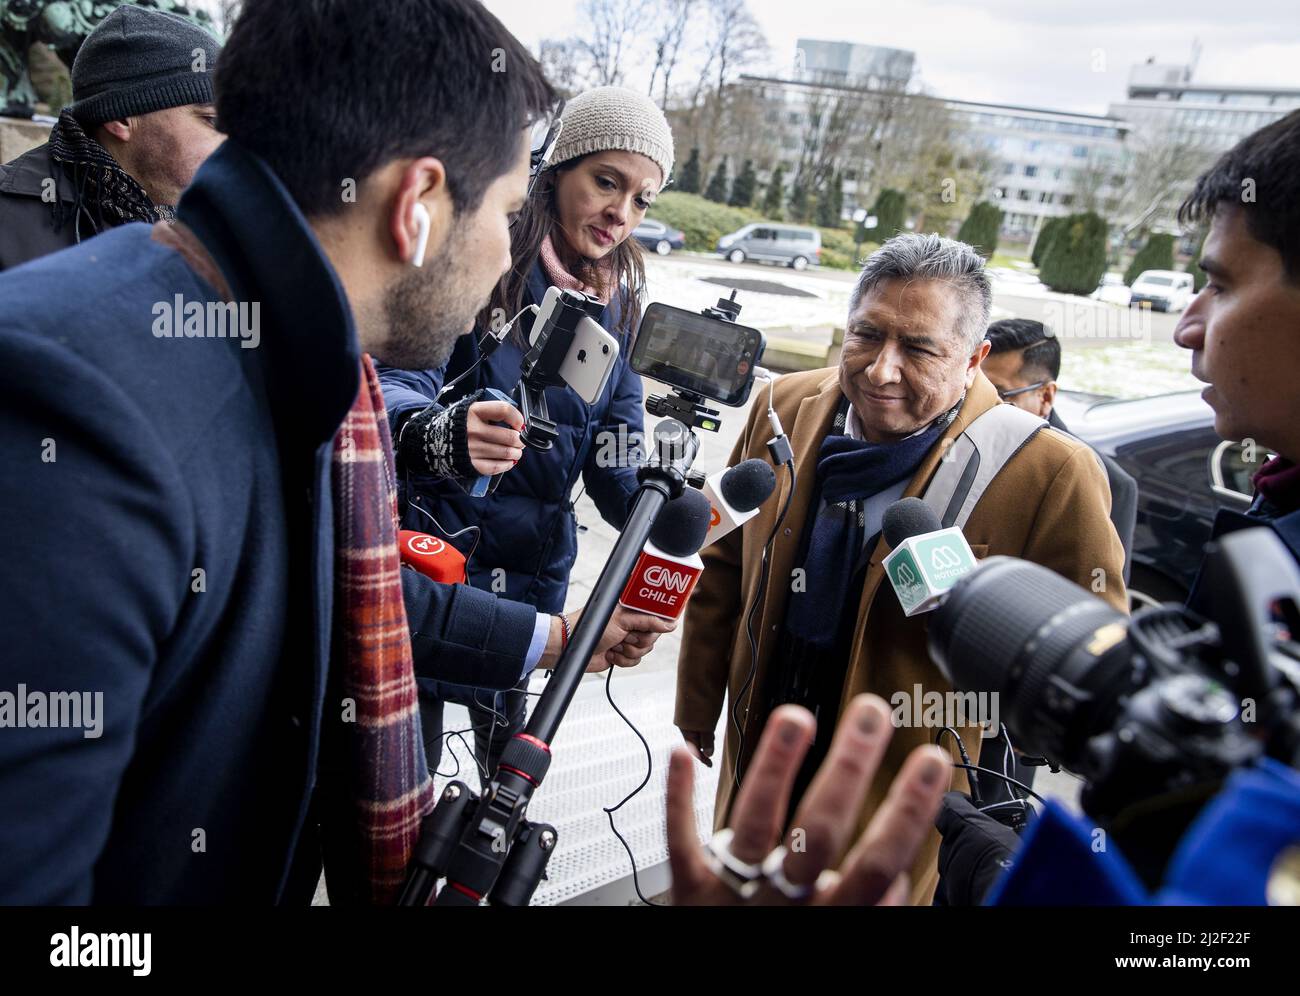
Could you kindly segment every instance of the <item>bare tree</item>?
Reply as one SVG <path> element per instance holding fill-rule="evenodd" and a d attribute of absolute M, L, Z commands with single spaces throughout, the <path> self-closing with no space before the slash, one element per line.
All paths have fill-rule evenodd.
<path fill-rule="evenodd" d="M 590 62 L 593 84 L 597 86 L 622 85 L 625 75 L 625 62 L 635 48 L 650 9 L 646 0 L 585 0 L 581 8 L 581 15 L 590 27 L 590 34 L 579 38 L 579 44 Z"/>
<path fill-rule="evenodd" d="M 768 45 L 766 39 L 749 9 L 747 0 L 710 0 L 714 34 L 716 41 L 716 85 L 713 92 L 717 95 L 713 113 L 713 128 L 717 131 L 725 103 L 726 86 L 730 74 L 768 55 Z"/>
<path fill-rule="evenodd" d="M 1177 203 L 1190 189 L 1196 178 L 1210 165 L 1215 153 L 1197 133 L 1152 118 L 1138 122 L 1128 137 L 1122 171 L 1118 179 L 1112 221 L 1126 237 L 1155 225 L 1172 225 Z"/>
<path fill-rule="evenodd" d="M 694 7 L 695 0 L 658 0 L 652 14 L 658 28 L 653 38 L 655 61 L 652 67 L 647 94 L 654 97 L 656 82 L 661 82 L 660 107 L 666 109 L 668 104 L 672 76 L 682 54 L 688 21 Z"/>
<path fill-rule="evenodd" d="M 913 94 L 892 105 L 888 131 L 878 143 L 873 180 L 877 191 L 889 187 L 906 193 L 910 212 L 914 212 L 916 230 L 947 233 L 983 195 L 989 184 L 994 162 L 986 155 L 979 155 L 966 151 L 970 144 L 960 140 L 961 125 L 943 101 L 927 95 Z"/>
<path fill-rule="evenodd" d="M 223 37 L 228 37 L 238 15 L 243 0 L 190 0 L 190 8 L 198 7 L 206 10 L 213 20 L 214 25 Z"/>
<path fill-rule="evenodd" d="M 1074 168 L 1071 185 L 1072 209 L 1078 212 L 1092 212 L 1107 218 L 1114 206 L 1116 179 L 1122 184 L 1123 178 L 1118 175 L 1123 166 L 1094 147 L 1089 149 L 1088 155 L 1080 165 Z"/>
<path fill-rule="evenodd" d="M 539 46 L 539 61 L 546 77 L 567 100 L 585 88 L 587 77 L 585 50 L 577 38 L 542 40 Z"/>

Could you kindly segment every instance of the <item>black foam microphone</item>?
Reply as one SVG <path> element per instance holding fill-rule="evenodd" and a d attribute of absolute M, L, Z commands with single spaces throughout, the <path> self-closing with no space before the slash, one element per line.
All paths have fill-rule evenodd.
<path fill-rule="evenodd" d="M 711 512 L 710 501 L 700 492 L 688 486 L 679 497 L 666 503 L 658 514 L 646 543 L 620 599 L 620 605 L 674 620 L 680 616 L 704 564 L 698 554 L 708 531 Z"/>
<path fill-rule="evenodd" d="M 882 563 L 907 617 L 931 610 L 940 604 L 956 581 L 976 567 L 975 558 L 960 529 L 955 527 L 943 528 L 935 512 L 918 497 L 900 499 L 885 510 L 882 522 L 882 534 L 892 550 Z"/>
<path fill-rule="evenodd" d="M 882 518 L 882 531 L 884 539 L 891 549 L 897 548 L 904 540 L 927 533 L 936 532 L 942 529 L 942 525 L 934 510 L 919 497 L 908 497 L 896 501 L 887 508 Z"/>
<path fill-rule="evenodd" d="M 676 557 L 688 557 L 694 555 L 702 547 L 709 528 L 711 507 L 707 498 L 695 488 L 686 487 L 680 496 L 665 503 L 659 512 L 649 534 L 649 540 L 664 553 Z"/>
<path fill-rule="evenodd" d="M 722 538 L 755 516 L 759 507 L 772 495 L 776 488 L 776 476 L 772 466 L 762 459 L 752 458 L 707 478 L 703 487 L 703 493 L 712 506 L 709 530 L 703 545 L 708 546 Z"/>
<path fill-rule="evenodd" d="M 756 509 L 775 491 L 776 479 L 774 470 L 766 461 L 756 458 L 750 458 L 725 471 L 722 476 L 719 489 L 721 496 L 732 509 L 745 514 Z"/>

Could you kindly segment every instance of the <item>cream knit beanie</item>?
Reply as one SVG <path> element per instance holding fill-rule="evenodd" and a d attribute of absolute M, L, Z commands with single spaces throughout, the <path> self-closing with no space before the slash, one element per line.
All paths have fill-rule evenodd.
<path fill-rule="evenodd" d="M 663 113 L 647 96 L 623 87 L 605 86 L 583 92 L 567 102 L 562 114 L 563 126 L 550 161 L 551 167 L 595 151 L 620 150 L 642 154 L 657 164 L 663 173 L 663 187 L 669 182 L 674 161 L 674 148 L 671 130 Z"/>

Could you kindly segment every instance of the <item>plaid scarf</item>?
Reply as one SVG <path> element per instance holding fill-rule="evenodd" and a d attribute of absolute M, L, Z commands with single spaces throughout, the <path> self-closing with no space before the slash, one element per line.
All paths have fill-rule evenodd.
<path fill-rule="evenodd" d="M 154 223 L 174 220 L 174 208 L 154 205 L 140 184 L 123 169 L 103 146 L 88 134 L 70 111 L 64 110 L 52 130 L 49 142 L 51 160 L 64 167 L 76 191 L 76 199 L 71 209 L 71 217 L 76 219 L 76 242 L 82 241 L 81 220 L 83 213 L 94 229 L 89 236 L 128 222 Z M 54 230 L 58 232 L 69 219 L 66 208 L 59 197 L 52 204 Z"/>
<path fill-rule="evenodd" d="M 329 787 L 343 806 L 322 824 L 331 903 L 393 904 L 419 836 L 421 818 L 434 806 L 434 791 L 424 754 L 408 625 L 404 605 L 397 545 L 397 509 L 392 442 L 378 378 L 369 356 L 363 356 L 359 395 L 335 438 L 332 465 L 332 492 L 335 521 L 335 619 L 342 652 L 333 655 L 343 666 L 334 676 L 343 709 L 354 702 L 355 718 L 332 725 L 341 732 L 335 741 L 338 781 Z"/>

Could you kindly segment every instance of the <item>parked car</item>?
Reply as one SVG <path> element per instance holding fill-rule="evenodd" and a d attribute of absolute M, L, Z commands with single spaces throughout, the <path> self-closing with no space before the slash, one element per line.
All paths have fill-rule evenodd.
<path fill-rule="evenodd" d="M 1159 311 L 1182 311 L 1187 307 L 1195 293 L 1193 276 L 1185 272 L 1162 270 L 1148 270 L 1141 273 L 1130 287 L 1130 305 L 1148 304 Z"/>
<path fill-rule="evenodd" d="M 724 235 L 718 242 L 716 251 L 732 262 L 739 263 L 749 260 L 783 263 L 797 270 L 801 270 L 820 261 L 821 243 L 820 232 L 814 228 L 764 222 L 750 224 L 729 235 Z"/>
<path fill-rule="evenodd" d="M 1243 511 L 1252 503 L 1251 477 L 1269 455 L 1261 449 L 1219 439 L 1213 427 L 1213 412 L 1196 390 L 1127 401 L 1092 402 L 1066 391 L 1058 393 L 1057 408 L 1070 431 L 1115 460 L 1138 482 L 1138 499 L 1129 591 L 1132 608 L 1163 602 L 1185 600 L 1199 568 L 1205 543 L 1209 540 L 1214 518 L 1220 507 Z"/>
<path fill-rule="evenodd" d="M 659 221 L 646 218 L 633 231 L 632 236 L 644 247 L 652 250 L 661 255 L 667 255 L 674 249 L 683 249 L 685 242 L 684 233 Z"/>
<path fill-rule="evenodd" d="M 1108 272 L 1103 277 L 1096 290 L 1090 295 L 1092 299 L 1125 307 L 1129 306 L 1131 302 L 1130 289 L 1124 284 L 1123 277 L 1120 273 Z"/>

